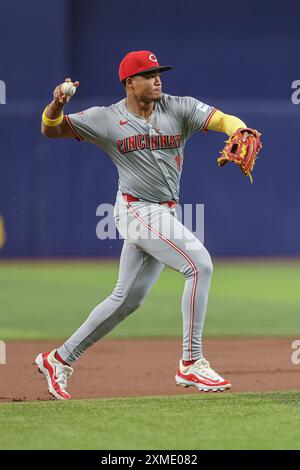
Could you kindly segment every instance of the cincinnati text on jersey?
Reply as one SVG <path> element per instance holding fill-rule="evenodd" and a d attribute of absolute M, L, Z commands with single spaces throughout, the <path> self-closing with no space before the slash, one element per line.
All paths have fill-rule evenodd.
<path fill-rule="evenodd" d="M 182 147 L 182 138 L 181 134 L 171 135 L 153 135 L 149 136 L 148 134 L 138 134 L 117 140 L 117 146 L 121 154 L 125 154 L 137 150 L 152 149 L 150 150 L 173 148 L 178 148 Z"/>

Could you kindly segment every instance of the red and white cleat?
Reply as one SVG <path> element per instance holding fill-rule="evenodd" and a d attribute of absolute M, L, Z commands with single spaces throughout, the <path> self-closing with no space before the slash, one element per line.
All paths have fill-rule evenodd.
<path fill-rule="evenodd" d="M 62 400 L 68 400 L 71 398 L 70 394 L 66 390 L 67 382 L 74 370 L 69 366 L 65 365 L 54 357 L 56 350 L 52 351 L 47 353 L 41 353 L 35 358 L 34 362 L 37 366 L 40 372 L 43 373 L 46 378 L 48 385 L 48 391 L 54 398 Z"/>
<path fill-rule="evenodd" d="M 226 380 L 214 371 L 210 366 L 209 362 L 204 358 L 198 360 L 193 364 L 185 367 L 180 359 L 178 370 L 175 377 L 176 384 L 184 387 L 195 386 L 198 390 L 207 392 L 208 391 L 223 391 L 231 388 L 231 384 Z"/>

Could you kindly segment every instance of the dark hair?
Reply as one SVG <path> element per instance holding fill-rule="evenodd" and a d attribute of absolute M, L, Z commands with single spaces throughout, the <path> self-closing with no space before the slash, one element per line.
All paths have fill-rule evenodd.
<path fill-rule="evenodd" d="M 122 84 L 125 88 L 126 86 L 126 79 L 125 79 L 121 81 Z"/>

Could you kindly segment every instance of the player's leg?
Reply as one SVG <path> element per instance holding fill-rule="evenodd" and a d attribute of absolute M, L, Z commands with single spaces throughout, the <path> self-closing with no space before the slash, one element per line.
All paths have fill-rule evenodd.
<path fill-rule="evenodd" d="M 182 300 L 183 330 L 183 360 L 192 360 L 202 358 L 202 331 L 204 323 L 213 268 L 211 257 L 204 246 L 176 217 L 173 212 L 164 206 L 152 206 L 150 215 L 148 208 L 138 208 L 130 204 L 131 212 L 141 223 L 139 240 L 135 241 L 140 248 L 164 264 L 183 274 L 185 282 Z"/>
<path fill-rule="evenodd" d="M 182 373 L 188 371 L 184 366 L 190 366 L 201 370 L 202 375 L 210 378 L 204 384 L 199 379 L 196 386 L 200 389 L 214 389 L 221 390 L 225 388 L 229 388 L 230 384 L 212 370 L 207 362 L 203 357 L 202 344 L 202 335 L 208 300 L 209 291 L 213 269 L 211 258 L 205 247 L 176 217 L 173 212 L 164 206 L 152 205 L 150 214 L 148 208 L 134 206 L 128 203 L 128 211 L 140 222 L 140 236 L 137 242 L 138 246 L 164 264 L 183 274 L 185 283 L 182 299 L 183 333 L 183 353 L 180 365 Z M 193 369 L 193 374 L 188 374 L 193 385 L 196 373 Z"/>
<path fill-rule="evenodd" d="M 150 255 L 144 252 L 134 244 L 124 241 L 123 247 L 120 260 L 119 275 L 116 286 L 111 295 L 93 309 L 86 321 L 81 326 L 57 351 L 58 354 L 66 363 L 71 364 L 89 347 L 113 329 L 119 323 L 138 308 L 142 303 L 150 289 L 158 278 L 163 269 L 164 265 Z"/>
<path fill-rule="evenodd" d="M 121 321 L 140 306 L 149 291 L 159 276 L 164 267 L 162 263 L 129 242 L 125 241 L 123 247 L 120 262 L 119 277 L 115 288 L 111 295 L 101 303 L 95 307 L 85 322 L 58 350 L 54 350 L 49 353 L 42 353 L 37 356 L 34 362 L 47 379 L 49 392 L 57 399 L 66 400 L 71 398 L 66 389 L 67 381 L 73 371 L 70 366 L 85 350 L 110 331 Z"/>

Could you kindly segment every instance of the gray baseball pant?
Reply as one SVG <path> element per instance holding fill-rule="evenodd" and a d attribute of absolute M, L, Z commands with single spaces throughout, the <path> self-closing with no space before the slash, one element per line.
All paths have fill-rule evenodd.
<path fill-rule="evenodd" d="M 202 335 L 213 268 L 212 262 L 209 254 L 201 242 L 178 220 L 175 210 L 169 208 L 166 204 L 160 205 L 144 201 L 126 202 L 118 190 L 114 216 L 116 225 L 124 240 L 120 261 L 118 280 L 112 294 L 94 308 L 85 322 L 57 351 L 61 358 L 70 364 L 77 360 L 83 352 L 108 333 L 141 305 L 149 291 L 160 275 L 165 265 L 183 274 L 185 281 L 182 299 L 183 335 L 183 350 L 182 359 L 187 360 L 195 360 L 203 357 L 202 348 Z"/>

